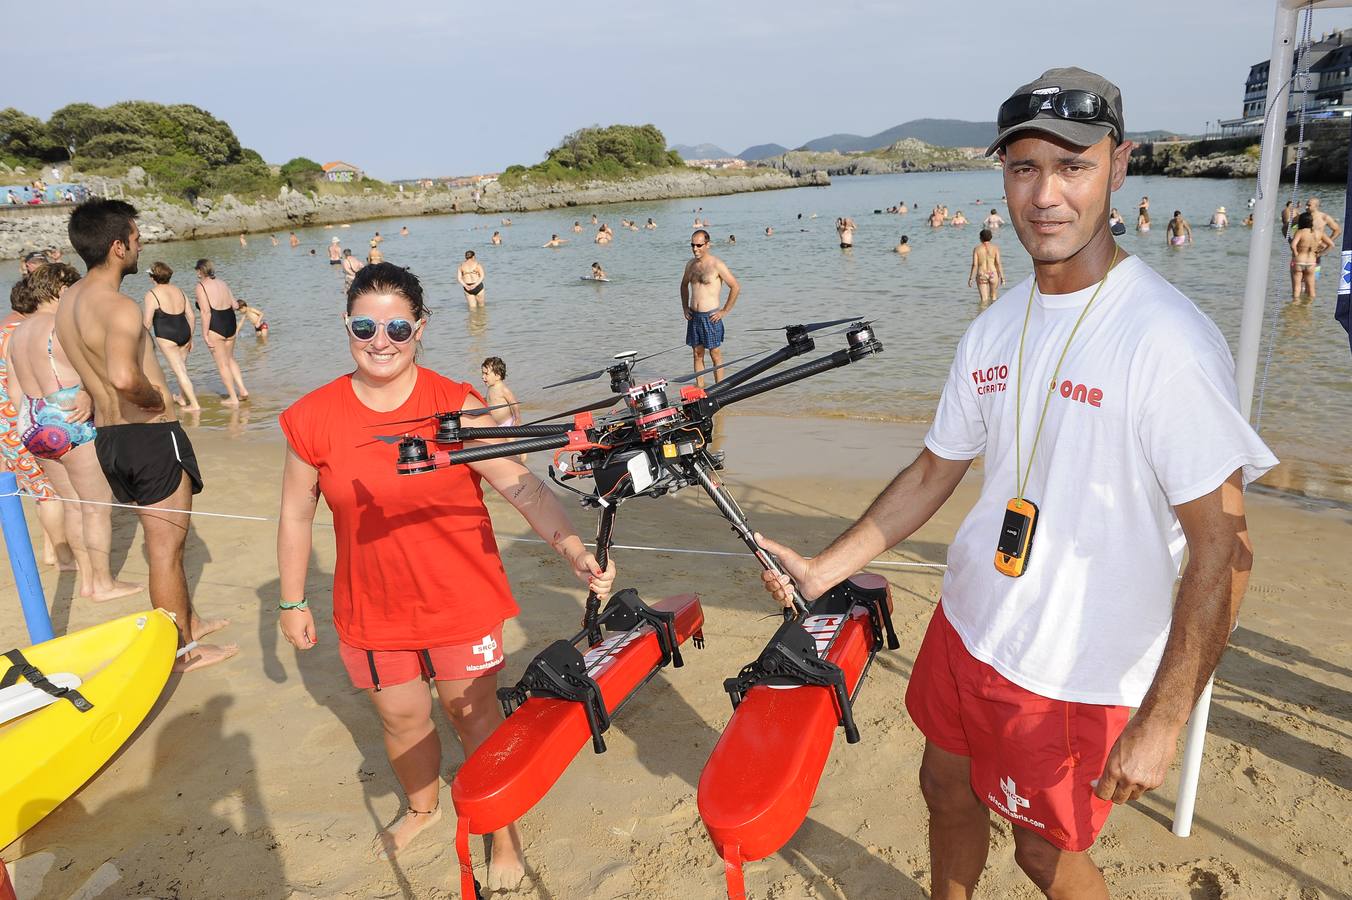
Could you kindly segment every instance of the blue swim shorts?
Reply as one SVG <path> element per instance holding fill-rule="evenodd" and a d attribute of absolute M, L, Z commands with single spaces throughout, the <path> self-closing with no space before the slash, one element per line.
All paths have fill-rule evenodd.
<path fill-rule="evenodd" d="M 707 349 L 719 348 L 724 339 L 725 330 L 722 321 L 711 321 L 711 312 L 692 312 L 692 317 L 687 323 L 686 345 L 692 347 L 703 347 Z"/>

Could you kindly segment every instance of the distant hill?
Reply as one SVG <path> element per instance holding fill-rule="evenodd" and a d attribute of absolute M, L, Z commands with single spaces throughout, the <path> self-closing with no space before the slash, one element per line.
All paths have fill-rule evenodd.
<path fill-rule="evenodd" d="M 734 155 L 715 145 L 708 143 L 703 143 L 698 145 L 673 145 L 670 149 L 678 153 L 684 160 L 701 159 L 718 159 L 729 158 Z"/>
<path fill-rule="evenodd" d="M 803 145 L 800 149 L 822 152 L 834 150 L 838 152 L 851 152 L 885 147 L 907 138 L 915 139 L 934 146 L 954 147 L 967 146 L 984 146 L 994 139 L 997 130 L 994 122 L 976 122 L 942 119 L 920 119 L 907 122 L 870 136 L 847 134 L 836 134 L 814 139 Z"/>
<path fill-rule="evenodd" d="M 787 147 L 774 143 L 756 145 L 748 148 L 737 155 L 742 159 L 751 162 L 781 155 L 789 151 Z"/>

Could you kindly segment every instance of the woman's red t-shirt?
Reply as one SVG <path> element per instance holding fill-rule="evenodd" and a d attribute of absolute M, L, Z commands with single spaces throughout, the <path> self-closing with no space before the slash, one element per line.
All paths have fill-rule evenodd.
<path fill-rule="evenodd" d="M 282 414 L 279 421 L 293 452 L 319 472 L 319 488 L 333 514 L 337 550 L 333 589 L 333 622 L 342 641 L 363 650 L 418 649 L 450 645 L 478 639 L 519 611 L 510 591 L 477 475 L 466 465 L 415 475 L 396 475 L 396 448 L 374 438 L 384 434 L 411 434 L 431 438 L 437 421 L 380 426 L 462 408 L 468 394 L 483 402 L 470 386 L 419 367 L 416 385 L 408 400 L 397 409 L 379 413 L 365 406 L 354 393 L 349 373 L 302 397 Z"/>

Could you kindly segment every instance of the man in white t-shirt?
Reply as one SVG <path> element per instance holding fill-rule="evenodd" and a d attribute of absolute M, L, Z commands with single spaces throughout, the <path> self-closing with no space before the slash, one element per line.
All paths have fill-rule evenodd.
<path fill-rule="evenodd" d="M 1125 803 L 1162 783 L 1190 711 L 1223 652 L 1247 583 L 1251 557 L 1241 488 L 1278 462 L 1238 412 L 1233 360 L 1216 326 L 1156 272 L 1117 246 L 1107 225 L 1112 191 L 1124 183 L 1131 144 L 1125 140 L 1119 90 L 1107 80 L 1081 69 L 1054 69 L 1016 91 L 1001 107 L 997 140 L 1011 222 L 1034 263 L 1034 277 L 1013 287 L 974 322 L 960 341 L 925 447 L 848 530 L 812 561 L 772 541 L 764 541 L 807 597 L 817 596 L 914 532 L 942 506 L 977 456 L 985 455 L 983 489 L 951 544 L 942 597 L 917 656 L 907 693 L 907 709 L 927 740 L 919 777 L 929 812 L 932 894 L 936 898 L 970 897 L 987 859 L 990 808 L 1015 824 L 1016 863 L 1048 897 L 1107 898 L 1103 877 L 1087 853 L 1114 803 Z M 767 589 L 784 600 L 789 578 L 765 574 Z M 1189 559 L 1174 601 L 1173 586 L 1186 546 Z"/>

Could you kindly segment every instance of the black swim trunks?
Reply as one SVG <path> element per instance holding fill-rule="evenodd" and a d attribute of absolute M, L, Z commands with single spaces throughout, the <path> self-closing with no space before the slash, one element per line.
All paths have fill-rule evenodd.
<path fill-rule="evenodd" d="M 471 287 L 465 288 L 465 293 L 472 295 L 477 295 L 483 291 L 485 283 L 481 282 Z"/>
<path fill-rule="evenodd" d="M 193 494 L 201 493 L 203 482 L 192 445 L 179 423 L 173 422 L 99 426 L 95 440 L 96 453 L 103 471 L 118 501 L 144 506 L 157 503 L 172 495 L 178 489 L 184 472 L 191 479 Z"/>
<path fill-rule="evenodd" d="M 840 249 L 848 249 L 852 248 L 852 244 L 841 242 L 840 245 Z"/>

